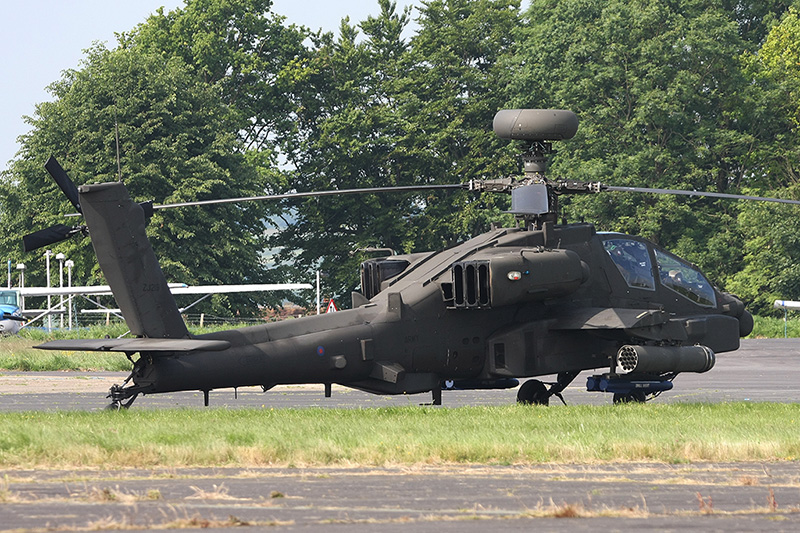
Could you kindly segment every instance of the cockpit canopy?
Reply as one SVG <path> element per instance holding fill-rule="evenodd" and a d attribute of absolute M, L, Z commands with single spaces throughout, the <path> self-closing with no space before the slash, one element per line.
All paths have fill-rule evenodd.
<path fill-rule="evenodd" d="M 604 247 L 630 288 L 656 291 L 656 283 L 688 299 L 701 307 L 713 308 L 717 306 L 715 290 L 699 270 L 675 256 L 655 247 L 651 243 L 615 234 L 602 236 Z"/>

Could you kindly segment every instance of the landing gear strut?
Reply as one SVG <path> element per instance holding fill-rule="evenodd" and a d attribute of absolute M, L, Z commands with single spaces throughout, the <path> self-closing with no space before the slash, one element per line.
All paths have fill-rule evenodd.
<path fill-rule="evenodd" d="M 144 392 L 146 388 L 134 386 L 126 388 L 125 387 L 132 379 L 140 369 L 142 358 L 134 363 L 134 367 L 130 375 L 124 381 L 121 385 L 115 384 L 109 390 L 107 397 L 111 399 L 111 403 L 105 408 L 108 410 L 113 410 L 128 409 L 136 399 L 140 393 Z"/>
<path fill-rule="evenodd" d="M 527 381 L 519 388 L 517 396 L 517 403 L 525 405 L 549 405 L 549 399 L 553 396 L 558 397 L 566 406 L 566 403 L 561 393 L 578 375 L 580 371 L 560 372 L 555 383 L 546 384 L 541 381 L 533 379 Z M 550 385 L 549 389 L 546 385 Z"/>
<path fill-rule="evenodd" d="M 138 396 L 138 392 L 129 395 L 127 391 L 122 388 L 127 381 L 122 385 L 113 385 L 110 389 L 107 398 L 111 398 L 111 403 L 106 408 L 106 410 L 113 410 L 128 409 Z"/>

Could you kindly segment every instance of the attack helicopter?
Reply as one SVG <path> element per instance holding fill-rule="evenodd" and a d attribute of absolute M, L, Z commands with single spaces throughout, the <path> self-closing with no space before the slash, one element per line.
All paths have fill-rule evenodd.
<path fill-rule="evenodd" d="M 423 188 L 461 188 L 510 194 L 516 226 L 493 229 L 449 249 L 368 259 L 361 266 L 361 292 L 352 294 L 352 310 L 200 335 L 189 334 L 144 229 L 154 209 L 253 199 L 243 198 L 161 205 L 134 202 L 121 181 L 75 186 L 56 163 L 47 168 L 86 223 L 72 228 L 60 225 L 27 236 L 26 248 L 36 248 L 79 233 L 88 233 L 101 268 L 131 332 L 132 338 L 56 340 L 36 347 L 49 350 L 115 351 L 124 353 L 133 364 L 129 378 L 109 391 L 112 408 L 129 407 L 138 396 L 189 390 L 203 391 L 206 406 L 212 390 L 260 385 L 265 392 L 277 385 L 310 383 L 325 384 L 325 395 L 330 397 L 332 383 L 377 394 L 431 393 L 433 404 L 442 404 L 442 388 L 512 388 L 525 378 L 516 395 L 519 403 L 547 405 L 554 396 L 564 401 L 562 392 L 581 372 L 591 370 L 586 389 L 613 394 L 614 402 L 643 401 L 671 388 L 680 372 L 707 372 L 715 365 L 715 354 L 739 349 L 739 339 L 752 331 L 753 319 L 740 299 L 718 289 L 693 264 L 638 236 L 597 231 L 591 223 L 558 223 L 558 198 L 564 194 L 591 194 L 609 190 L 699 195 L 706 193 L 608 186 L 604 184 L 551 180 L 545 173 L 553 142 L 571 139 L 579 129 L 576 115 L 568 110 L 501 109 L 494 118 L 493 129 L 500 138 L 524 141 L 523 176 Z M 264 199 L 377 192 L 385 189 L 353 189 L 257 197 Z M 535 378 L 554 375 L 554 383 Z M 743 197 L 708 192 L 708 196 Z"/>

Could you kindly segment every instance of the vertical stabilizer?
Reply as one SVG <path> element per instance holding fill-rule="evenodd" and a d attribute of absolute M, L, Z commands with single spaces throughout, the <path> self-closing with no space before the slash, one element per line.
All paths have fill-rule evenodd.
<path fill-rule="evenodd" d="M 98 261 L 120 309 L 133 335 L 155 338 L 188 338 L 189 334 L 145 232 L 146 223 L 143 207 L 132 201 L 125 186 L 120 181 L 79 186 L 81 207 Z"/>

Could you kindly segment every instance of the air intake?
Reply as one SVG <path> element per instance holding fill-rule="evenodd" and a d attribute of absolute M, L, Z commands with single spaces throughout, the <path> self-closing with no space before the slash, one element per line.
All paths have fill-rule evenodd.
<path fill-rule="evenodd" d="M 453 300 L 455 308 L 489 308 L 491 300 L 489 272 L 489 261 L 466 261 L 454 263 L 452 268 Z"/>

